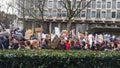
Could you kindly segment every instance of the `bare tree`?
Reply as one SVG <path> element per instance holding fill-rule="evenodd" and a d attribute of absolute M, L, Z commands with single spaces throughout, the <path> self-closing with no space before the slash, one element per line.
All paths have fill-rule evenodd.
<path fill-rule="evenodd" d="M 46 0 L 30 0 L 30 4 L 34 4 L 33 5 L 32 9 L 31 7 L 27 8 L 28 13 L 33 19 L 34 17 L 34 21 L 39 21 L 40 25 L 41 23 L 41 28 L 42 30 L 46 28 L 47 27 L 43 27 L 44 25 L 44 8 Z M 32 2 L 33 1 L 35 2 Z"/>
<path fill-rule="evenodd" d="M 10 14 L 9 9 L 11 8 L 8 3 L 7 1 L 5 4 L 2 4 L 2 2 L 0 2 L 0 9 L 3 9 L 3 7 L 5 7 L 6 6 L 6 8 L 4 8 L 4 10 L 0 10 L 0 17 L 3 17 L 0 19 L 0 24 L 4 24 L 4 26 L 2 26 L 3 28 L 8 28 L 8 26 L 9 26 L 10 22 L 13 22 L 13 21 L 16 18 L 16 15 L 13 14 Z M 6 4 L 6 5 L 5 4 Z"/>
<path fill-rule="evenodd" d="M 6 4 L 10 7 L 8 8 L 12 8 L 10 9 L 14 10 L 12 9 L 16 10 L 17 10 L 17 11 L 22 18 L 23 25 L 24 29 L 23 32 L 25 32 L 26 27 L 25 22 L 26 18 L 25 20 L 26 7 L 25 9 L 25 2 L 28 0 L 16 0 L 14 5 L 12 1 Z"/>
<path fill-rule="evenodd" d="M 68 22 L 67 25 L 67 33 L 69 34 L 71 30 L 72 22 L 72 18 L 78 16 L 76 15 L 80 14 L 80 12 L 88 6 L 88 3 L 89 5 L 91 1 L 89 1 L 84 5 L 81 6 L 82 2 L 86 0 L 79 0 L 81 1 L 75 0 L 61 0 L 62 2 L 63 9 L 64 7 L 66 10 Z"/>
<path fill-rule="evenodd" d="M 36 22 L 37 21 L 41 24 L 41 28 L 42 30 L 46 28 L 47 27 L 43 27 L 44 25 L 44 8 L 46 0 L 16 0 L 16 6 L 17 6 L 16 8 L 13 4 L 12 6 L 12 3 L 7 4 L 18 11 L 18 13 L 20 13 L 21 14 L 23 19 L 22 20 L 24 25 L 26 18 L 27 15 L 29 17 L 27 18 L 32 18 L 33 20 L 33 32 L 35 32 Z M 26 29 L 26 27 L 27 26 L 23 25 L 24 29 Z"/>

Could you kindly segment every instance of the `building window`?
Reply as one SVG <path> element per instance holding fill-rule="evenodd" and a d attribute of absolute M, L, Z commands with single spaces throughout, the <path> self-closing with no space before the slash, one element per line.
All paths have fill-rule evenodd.
<path fill-rule="evenodd" d="M 73 8 L 76 8 L 76 4 L 77 6 L 76 2 L 72 1 L 70 1 Z"/>
<path fill-rule="evenodd" d="M 107 8 L 111 8 L 111 2 L 107 2 Z"/>
<path fill-rule="evenodd" d="M 96 18 L 100 18 L 100 10 L 97 10 Z"/>
<path fill-rule="evenodd" d="M 85 11 L 82 11 L 81 16 L 81 17 L 85 17 L 86 13 L 85 15 Z"/>
<path fill-rule="evenodd" d="M 47 10 L 44 10 L 44 16 L 47 16 L 48 14 Z"/>
<path fill-rule="evenodd" d="M 57 11 L 55 9 L 53 12 L 53 17 L 57 17 Z"/>
<path fill-rule="evenodd" d="M 62 1 L 58 1 L 58 7 L 62 7 Z"/>
<path fill-rule="evenodd" d="M 39 1 L 39 4 L 36 0 L 35 2 L 35 7 L 42 7 L 43 3 L 43 1 Z"/>
<path fill-rule="evenodd" d="M 120 2 L 117 3 L 117 8 L 120 8 Z"/>
<path fill-rule="evenodd" d="M 30 2 L 25 0 L 25 7 L 28 8 L 30 7 L 29 3 Z"/>
<path fill-rule="evenodd" d="M 101 2 L 99 0 L 97 3 L 97 8 L 101 8 Z"/>
<path fill-rule="evenodd" d="M 61 10 L 58 10 L 58 15 L 56 16 L 61 17 Z"/>
<path fill-rule="evenodd" d="M 34 0 L 31 0 L 30 5 L 30 7 L 33 7 L 34 5 Z"/>
<path fill-rule="evenodd" d="M 85 7 L 86 3 L 86 1 L 82 1 L 82 7 Z"/>
<path fill-rule="evenodd" d="M 116 9 L 116 1 L 112 1 L 112 9 Z"/>
<path fill-rule="evenodd" d="M 68 23 L 61 23 L 61 31 L 64 30 L 66 30 L 67 24 Z"/>
<path fill-rule="evenodd" d="M 120 2 L 117 3 L 117 8 L 120 8 Z"/>
<path fill-rule="evenodd" d="M 53 5 L 53 1 L 49 1 L 48 3 L 48 7 L 52 7 Z"/>
<path fill-rule="evenodd" d="M 91 8 L 91 2 L 87 2 L 87 7 L 90 8 Z"/>
<path fill-rule="evenodd" d="M 96 1 L 92 1 L 92 8 L 96 8 Z"/>
<path fill-rule="evenodd" d="M 77 13 L 78 13 L 76 17 L 76 18 L 80 18 L 81 16 L 81 12 L 78 11 Z"/>
<path fill-rule="evenodd" d="M 112 18 L 115 18 L 116 16 L 116 12 L 112 12 Z"/>
<path fill-rule="evenodd" d="M 119 18 L 120 20 L 120 11 L 117 11 L 117 18 Z"/>
<path fill-rule="evenodd" d="M 39 10 L 34 11 L 36 12 L 36 16 L 39 17 L 40 15 L 40 14 Z"/>
<path fill-rule="evenodd" d="M 80 13 L 75 17 L 80 18 L 81 17 L 81 13 Z"/>
<path fill-rule="evenodd" d="M 105 9 L 106 7 L 106 2 L 104 1 L 102 1 L 102 8 Z"/>
<path fill-rule="evenodd" d="M 95 18 L 95 16 L 96 12 L 94 11 L 91 12 L 91 17 L 94 18 Z"/>
<path fill-rule="evenodd" d="M 72 1 L 68 0 L 67 1 L 66 7 L 67 5 L 67 7 L 71 7 L 72 3 Z"/>
<path fill-rule="evenodd" d="M 62 11 L 62 17 L 66 17 L 67 15 L 66 16 L 66 11 Z"/>
<path fill-rule="evenodd" d="M 80 7 L 81 7 L 81 1 L 77 1 L 77 5 L 75 6 Z"/>
<path fill-rule="evenodd" d="M 45 7 L 47 7 L 47 2 L 45 2 Z"/>
<path fill-rule="evenodd" d="M 28 12 L 29 16 L 31 16 L 31 14 L 35 13 L 33 9 L 30 9 Z M 22 13 L 21 11 L 20 13 Z M 40 14 L 39 13 L 39 15 L 40 15 Z"/>
<path fill-rule="evenodd" d="M 101 17 L 104 18 L 106 17 L 106 12 L 104 11 L 102 11 Z"/>
<path fill-rule="evenodd" d="M 43 1 L 39 1 L 39 4 L 42 5 L 43 3 Z"/>
<path fill-rule="evenodd" d="M 109 10 L 107 10 L 107 19 L 110 19 L 111 17 L 111 11 Z"/>
<path fill-rule="evenodd" d="M 51 15 L 52 11 L 52 10 L 49 9 L 48 12 L 48 16 L 51 17 L 52 17 L 52 13 Z"/>

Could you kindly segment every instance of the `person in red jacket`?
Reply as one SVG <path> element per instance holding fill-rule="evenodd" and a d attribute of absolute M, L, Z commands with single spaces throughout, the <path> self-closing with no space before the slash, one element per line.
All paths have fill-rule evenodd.
<path fill-rule="evenodd" d="M 70 50 L 70 44 L 68 40 L 66 42 L 66 50 Z"/>

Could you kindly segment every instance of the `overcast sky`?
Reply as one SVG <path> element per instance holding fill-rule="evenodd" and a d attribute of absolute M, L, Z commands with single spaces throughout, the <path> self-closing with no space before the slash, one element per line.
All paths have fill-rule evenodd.
<path fill-rule="evenodd" d="M 13 0 L 0 0 L 0 7 L 1 5 L 0 10 L 3 11 L 7 13 L 11 13 L 12 15 L 12 9 L 10 7 L 7 11 L 7 8 L 10 6 L 6 5 Z"/>

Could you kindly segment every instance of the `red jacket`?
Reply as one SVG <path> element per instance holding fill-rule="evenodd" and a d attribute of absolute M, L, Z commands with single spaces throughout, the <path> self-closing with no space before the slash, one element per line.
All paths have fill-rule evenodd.
<path fill-rule="evenodd" d="M 70 50 L 70 46 L 69 42 L 66 42 L 66 50 Z"/>

